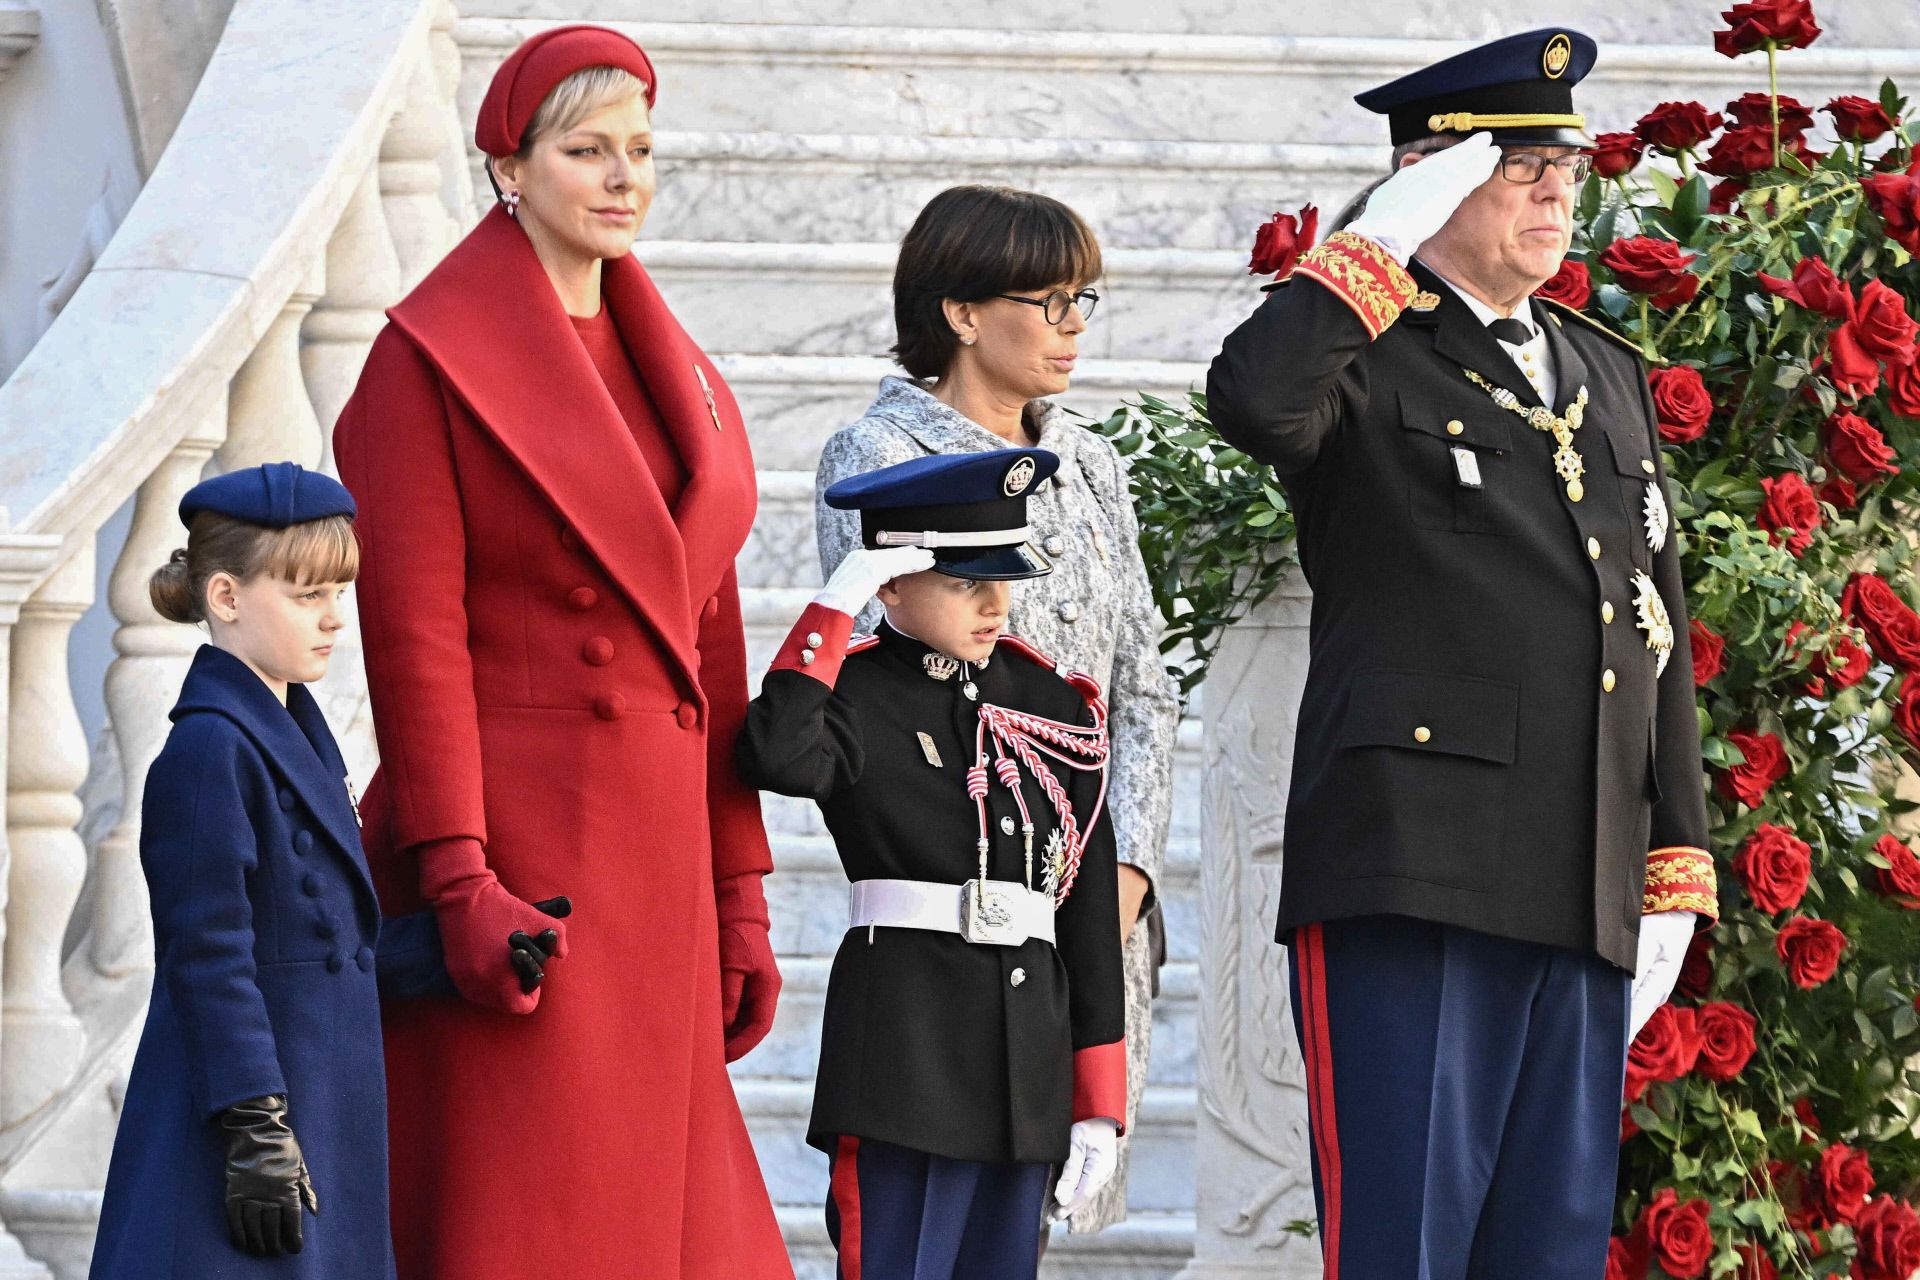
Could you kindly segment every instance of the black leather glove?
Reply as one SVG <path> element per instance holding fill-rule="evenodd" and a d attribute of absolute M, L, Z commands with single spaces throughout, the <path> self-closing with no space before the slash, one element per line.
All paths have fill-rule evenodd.
<path fill-rule="evenodd" d="M 274 1095 L 249 1099 L 224 1109 L 218 1117 L 226 1148 L 226 1208 L 230 1237 L 234 1245 L 252 1256 L 273 1257 L 299 1253 L 303 1247 L 302 1205 L 308 1212 L 319 1213 L 317 1199 L 297 1140 L 288 1123 L 285 1097 Z"/>
<path fill-rule="evenodd" d="M 516 929 L 508 938 L 510 963 L 519 977 L 522 993 L 531 994 L 543 981 L 546 961 L 552 957 L 558 941 L 557 930 L 547 929 L 534 936 Z M 538 910 L 557 919 L 565 919 L 572 913 L 569 897 L 560 896 L 531 904 Z"/>

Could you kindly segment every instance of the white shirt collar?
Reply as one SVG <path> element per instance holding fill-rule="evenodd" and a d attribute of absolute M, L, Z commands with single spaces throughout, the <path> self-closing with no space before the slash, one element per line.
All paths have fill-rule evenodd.
<path fill-rule="evenodd" d="M 1438 272 L 1432 272 L 1467 305 L 1483 326 L 1491 324 L 1494 320 L 1502 318 L 1497 310 Z M 1535 319 L 1530 298 L 1526 303 L 1516 309 L 1512 317 L 1528 329 L 1531 341 L 1544 335 Z"/>

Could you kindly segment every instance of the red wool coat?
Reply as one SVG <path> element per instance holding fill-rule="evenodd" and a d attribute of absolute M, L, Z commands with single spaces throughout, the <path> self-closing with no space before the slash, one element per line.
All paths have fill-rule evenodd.
<path fill-rule="evenodd" d="M 454 836 L 478 839 L 505 890 L 526 901 L 570 895 L 567 956 L 552 962 L 538 1009 L 523 1017 L 456 1000 L 399 1004 L 386 1011 L 394 1227 L 401 1280 L 649 1279 L 756 1280 L 793 1274 L 725 1067 L 714 880 L 772 867 L 756 795 L 736 780 L 729 754 L 747 702 L 744 642 L 734 563 L 756 511 L 753 463 L 738 408 L 716 369 L 677 324 L 639 263 L 630 257 L 604 264 L 603 296 L 692 478 L 671 513 L 519 225 L 496 209 L 391 313 L 335 433 L 340 472 L 359 503 L 364 559 L 357 591 L 381 766 L 363 803 L 365 848 L 388 913 L 418 908 L 417 847 Z"/>

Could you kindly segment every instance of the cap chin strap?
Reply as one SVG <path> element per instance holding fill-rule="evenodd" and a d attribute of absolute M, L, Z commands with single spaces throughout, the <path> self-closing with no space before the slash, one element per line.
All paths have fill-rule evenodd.
<path fill-rule="evenodd" d="M 874 535 L 876 547 L 916 546 L 930 549 L 942 547 L 991 547 L 1021 545 L 1030 540 L 1032 535 L 1030 525 L 1011 529 L 962 532 L 922 531 L 879 531 Z"/>
<path fill-rule="evenodd" d="M 1584 130 L 1587 118 L 1582 114 L 1516 113 L 1510 114 L 1477 114 L 1469 112 L 1433 114 L 1428 119 L 1428 126 L 1434 133 L 1471 132 L 1480 129 L 1503 129 L 1545 127 L 1561 127 Z"/>

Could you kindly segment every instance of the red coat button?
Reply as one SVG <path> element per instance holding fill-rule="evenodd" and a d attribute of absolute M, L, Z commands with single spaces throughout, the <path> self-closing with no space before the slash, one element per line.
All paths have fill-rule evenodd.
<path fill-rule="evenodd" d="M 675 711 L 677 723 L 684 729 L 693 729 L 699 723 L 699 714 L 697 708 L 689 702 L 682 702 Z"/>
<path fill-rule="evenodd" d="M 595 666 L 605 666 L 613 660 L 615 651 L 612 641 L 605 636 L 594 636 L 583 645 L 582 654 L 586 662 Z"/>
<path fill-rule="evenodd" d="M 570 592 L 567 598 L 569 606 L 576 611 L 588 611 L 595 607 L 598 601 L 598 594 L 594 589 L 587 587 L 579 587 Z"/>
<path fill-rule="evenodd" d="M 597 698 L 594 704 L 594 713 L 604 721 L 615 721 L 621 717 L 626 707 L 626 700 L 619 691 Z"/>
<path fill-rule="evenodd" d="M 578 550 L 581 544 L 579 537 L 571 527 L 563 527 L 560 532 L 560 539 L 563 546 L 570 550 Z"/>
<path fill-rule="evenodd" d="M 701 617 L 705 620 L 710 620 L 717 616 L 719 609 L 719 602 L 717 597 L 712 597 L 703 605 Z"/>

